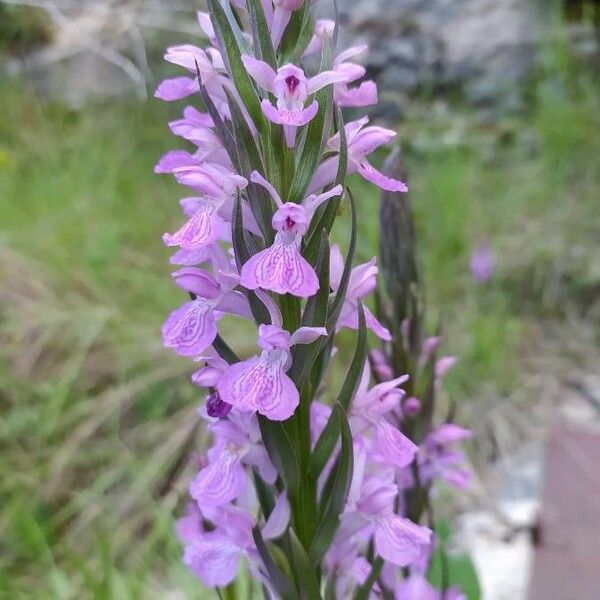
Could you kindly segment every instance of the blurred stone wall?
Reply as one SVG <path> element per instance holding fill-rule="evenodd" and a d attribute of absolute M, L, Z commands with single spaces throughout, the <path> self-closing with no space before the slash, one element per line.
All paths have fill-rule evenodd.
<path fill-rule="evenodd" d="M 370 75 L 376 78 L 384 93 L 412 95 L 421 92 L 459 91 L 469 104 L 484 107 L 493 106 L 502 110 L 519 109 L 521 102 L 520 85 L 531 71 L 543 21 L 543 15 L 532 0 L 337 0 L 343 18 L 346 41 L 367 42 L 371 48 L 366 62 Z M 388 95 L 387 110 L 393 112 L 394 98 Z"/>
<path fill-rule="evenodd" d="M 518 111 L 524 104 L 523 84 L 534 67 L 536 53 L 548 24 L 550 11 L 567 0 L 337 0 L 342 21 L 341 40 L 343 44 L 368 43 L 371 49 L 365 60 L 369 75 L 379 83 L 382 100 L 378 114 L 393 119 L 401 117 L 401 108 L 406 97 L 456 96 L 467 105 L 495 115 Z M 141 98 L 165 70 L 159 58 L 165 45 L 185 42 L 202 43 L 193 11 L 203 3 L 189 0 L 55 0 L 50 5 L 57 6 L 60 14 L 54 15 L 48 11 L 47 17 L 53 33 L 51 43 L 9 60 L 9 71 L 25 73 L 48 95 L 59 96 L 75 106 L 82 103 L 90 96 L 112 96 L 136 91 Z M 598 51 L 598 37 L 576 24 L 575 50 L 582 49 L 588 54 Z M 317 6 L 320 16 L 333 16 L 333 0 L 319 0 Z"/>

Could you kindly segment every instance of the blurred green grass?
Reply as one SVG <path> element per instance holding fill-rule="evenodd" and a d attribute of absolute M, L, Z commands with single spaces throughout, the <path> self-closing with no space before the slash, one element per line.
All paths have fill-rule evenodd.
<path fill-rule="evenodd" d="M 178 110 L 152 101 L 144 105 L 127 101 L 91 104 L 83 112 L 41 102 L 26 83 L 0 86 L 0 350 L 0 449 L 2 453 L 0 528 L 0 597 L 70 599 L 199 598 L 208 597 L 179 564 L 179 549 L 171 528 L 194 465 L 184 458 L 203 443 L 194 418 L 200 394 L 186 380 L 190 365 L 161 349 L 160 324 L 182 297 L 170 282 L 166 251 L 159 236 L 180 221 L 176 201 L 181 193 L 170 180 L 153 175 L 152 168 L 159 155 L 175 144 L 165 126 Z M 532 82 L 530 113 L 490 125 L 458 107 L 449 112 L 430 102 L 411 106 L 399 130 L 409 174 L 433 329 L 440 322 L 446 338 L 444 350 L 461 358 L 448 383 L 448 394 L 460 404 L 465 421 L 486 389 L 500 399 L 512 392 L 526 375 L 520 358 L 540 320 L 563 318 L 572 309 L 595 325 L 600 280 L 598 242 L 600 235 L 600 95 L 595 77 L 553 49 L 542 61 L 536 82 Z M 360 259 L 377 254 L 377 195 L 358 179 L 352 185 L 359 203 Z M 481 238 L 490 238 L 497 258 L 497 272 L 489 284 L 475 284 L 468 271 L 469 256 Z M 241 348 L 254 340 L 232 328 L 233 343 Z M 345 240 L 346 213 L 337 232 L 341 242 Z"/>

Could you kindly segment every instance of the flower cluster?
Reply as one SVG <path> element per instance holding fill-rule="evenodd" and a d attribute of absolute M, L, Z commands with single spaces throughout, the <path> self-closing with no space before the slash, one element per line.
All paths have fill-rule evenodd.
<path fill-rule="evenodd" d="M 168 101 L 188 100 L 203 107 L 184 107 L 182 118 L 169 123 L 173 133 L 193 145 L 192 151 L 174 150 L 161 157 L 155 172 L 169 174 L 192 193 L 180 201 L 184 222 L 178 230 L 163 235 L 164 245 L 175 248 L 173 281 L 189 296 L 163 323 L 163 345 L 198 364 L 191 381 L 208 392 L 201 413 L 212 435 L 212 445 L 189 489 L 191 498 L 186 516 L 178 522 L 178 534 L 185 547 L 184 562 L 206 586 L 226 586 L 236 578 L 243 556 L 253 576 L 273 598 L 319 597 L 325 587 L 338 598 L 373 594 L 384 588 L 398 590 L 396 598 L 430 598 L 410 592 L 416 585 L 428 586 L 423 576 L 435 541 L 431 530 L 408 516 L 404 492 L 412 486 L 416 468 L 425 478 L 459 476 L 446 445 L 458 436 L 447 431 L 432 432 L 420 449 L 403 431 L 403 413 L 419 401 L 404 398 L 405 375 L 380 377 L 387 364 L 383 354 L 373 380 L 367 356 L 367 330 L 388 344 L 393 335 L 362 303 L 376 288 L 378 268 L 375 259 L 353 267 L 356 238 L 355 206 L 345 178 L 355 173 L 389 193 L 406 192 L 406 184 L 375 169 L 367 157 L 394 138 L 394 131 L 369 124 L 367 117 L 344 124 L 341 107 L 363 108 L 378 102 L 375 83 L 362 80 L 366 70 L 355 61 L 367 48 L 357 47 L 335 53 L 336 23 L 311 19 L 311 0 L 208 0 L 209 13 L 198 13 L 199 26 L 210 43 L 207 48 L 185 45 L 168 48 L 164 59 L 188 71 L 188 75 L 165 80 L 157 88 L 156 97 Z M 356 331 L 356 351 L 339 394 L 323 392 L 328 363 L 335 357 L 334 336 L 343 328 Z M 255 323 L 257 351 L 242 359 L 219 334 L 219 323 L 226 316 Z M 329 241 L 332 224 L 347 204 L 352 217 L 347 255 Z M 304 65 L 321 63 L 308 74 Z"/>

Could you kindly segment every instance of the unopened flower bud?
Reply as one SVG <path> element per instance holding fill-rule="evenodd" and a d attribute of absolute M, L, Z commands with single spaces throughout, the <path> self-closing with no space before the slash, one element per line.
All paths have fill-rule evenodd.
<path fill-rule="evenodd" d="M 206 406 L 207 414 L 211 417 L 219 418 L 223 418 L 227 416 L 232 409 L 232 405 L 222 400 L 218 392 L 215 391 L 208 396 L 206 402 Z"/>

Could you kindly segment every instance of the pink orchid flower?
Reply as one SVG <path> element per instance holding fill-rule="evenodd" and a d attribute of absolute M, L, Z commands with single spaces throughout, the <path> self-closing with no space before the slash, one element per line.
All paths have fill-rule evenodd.
<path fill-rule="evenodd" d="M 226 371 L 216 387 L 223 400 L 242 412 L 258 412 L 271 420 L 282 421 L 292 416 L 299 402 L 299 394 L 292 380 L 284 373 L 291 365 L 290 347 L 296 344 L 309 344 L 321 336 L 328 335 L 325 328 L 300 327 L 293 335 L 276 325 L 263 325 L 259 327 L 258 344 L 262 351 L 261 355 L 232 365 Z"/>
<path fill-rule="evenodd" d="M 238 572 L 241 560 L 245 556 L 253 557 L 256 553 L 252 535 L 254 520 L 247 510 L 239 506 L 229 505 L 218 507 L 210 507 L 206 506 L 199 510 L 193 505 L 188 510 L 188 514 L 177 523 L 177 531 L 184 546 L 183 562 L 192 572 L 197 577 L 207 586 L 226 586 L 234 580 Z M 202 524 L 203 519 L 209 520 L 215 528 L 211 531 L 205 531 Z"/>
<path fill-rule="evenodd" d="M 394 512 L 398 491 L 395 481 L 395 474 L 393 468 L 374 466 L 369 458 L 367 448 L 355 435 L 355 466 L 346 509 L 341 520 L 341 525 L 336 536 L 337 540 L 358 535 L 373 537 L 375 550 L 382 558 L 396 566 L 405 567 L 416 563 L 432 548 L 432 531 L 413 522 L 409 519 L 400 516 Z"/>
<path fill-rule="evenodd" d="M 371 261 L 353 268 L 351 273 L 347 292 L 339 319 L 336 326 L 337 330 L 346 327 L 352 329 L 358 329 L 358 300 L 363 298 L 372 293 L 376 286 L 376 278 L 378 271 L 375 257 Z M 344 267 L 344 261 L 339 246 L 333 244 L 330 255 L 330 284 L 332 289 L 335 293 L 339 288 Z M 391 340 L 391 334 L 377 319 L 368 308 L 364 306 L 366 325 L 381 339 L 385 341 Z"/>
<path fill-rule="evenodd" d="M 404 182 L 386 176 L 370 164 L 366 157 L 381 146 L 390 142 L 396 135 L 395 131 L 377 126 L 366 126 L 369 118 L 365 117 L 359 120 L 348 123 L 345 127 L 346 138 L 348 150 L 348 174 L 358 173 L 365 179 L 382 189 L 389 191 L 405 192 L 409 189 Z M 334 181 L 337 173 L 339 162 L 339 156 L 332 156 L 321 163 L 310 186 L 311 191 L 317 190 Z M 330 139 L 328 145 L 331 150 L 340 153 L 340 138 L 339 133 Z"/>
<path fill-rule="evenodd" d="M 177 246 L 189 251 L 197 251 L 230 234 L 225 222 L 231 222 L 234 196 L 238 190 L 246 187 L 248 180 L 233 173 L 223 166 L 211 163 L 199 163 L 190 155 L 182 151 L 174 151 L 164 156 L 156 167 L 157 172 L 172 172 L 178 181 L 190 187 L 202 196 L 185 198 L 180 201 L 184 214 L 190 218 L 179 230 L 172 234 L 166 232 L 162 238 L 166 246 Z M 255 222 L 244 202 L 243 209 L 246 227 L 250 230 L 257 231 Z"/>
<path fill-rule="evenodd" d="M 185 267 L 174 273 L 173 278 L 180 287 L 193 295 L 194 299 L 187 302 L 170 314 L 162 328 L 164 346 L 172 349 L 181 356 L 198 356 L 213 342 L 217 334 L 217 322 L 225 312 L 251 319 L 251 313 L 246 297 L 241 293 L 234 290 L 235 285 L 228 277 L 220 276 L 218 280 L 203 269 L 192 267 Z"/>
<path fill-rule="evenodd" d="M 347 107 L 358 108 L 375 105 L 378 101 L 378 94 L 377 87 L 374 81 L 370 80 L 364 81 L 357 86 L 350 88 L 348 84 L 355 82 L 364 77 L 366 70 L 364 66 L 349 61 L 349 59 L 362 55 L 367 51 L 367 45 L 351 47 L 339 54 L 334 61 L 333 66 L 333 70 L 344 75 L 346 80 L 334 84 L 334 100 L 337 105 L 341 107 Z"/>
<path fill-rule="evenodd" d="M 249 55 L 242 55 L 243 62 L 248 72 L 260 87 L 273 94 L 277 100 L 277 106 L 273 106 L 268 99 L 264 99 L 261 104 L 262 110 L 266 117 L 274 123 L 284 126 L 287 144 L 290 149 L 294 146 L 297 128 L 310 122 L 318 112 L 318 103 L 315 99 L 309 106 L 305 107 L 306 102 L 311 95 L 328 85 L 345 80 L 345 74 L 332 71 L 324 71 L 308 79 L 302 69 L 291 64 L 284 65 L 275 72 L 270 65 Z"/>
<path fill-rule="evenodd" d="M 211 117 L 206 113 L 200 112 L 191 106 L 184 108 L 183 118 L 170 122 L 169 127 L 174 134 L 194 144 L 197 149 L 193 156 L 199 162 L 205 161 L 218 164 L 233 170 L 232 163 L 219 138 L 213 129 L 214 125 Z"/>
<path fill-rule="evenodd" d="M 270 193 L 278 208 L 272 219 L 273 229 L 277 232 L 272 246 L 253 255 L 242 267 L 240 279 L 243 286 L 252 290 L 260 288 L 282 294 L 289 293 L 298 297 L 311 297 L 318 291 L 319 285 L 318 278 L 313 268 L 301 255 L 300 246 L 303 235 L 307 233 L 312 217 L 319 206 L 331 198 L 342 194 L 343 188 L 339 185 L 327 192 L 318 196 L 310 195 L 300 204 L 289 202 L 284 203 L 275 188 L 256 171 L 251 174 L 251 181 L 262 186 Z"/>
<path fill-rule="evenodd" d="M 207 51 L 192 45 L 187 44 L 168 48 L 164 58 L 169 62 L 183 67 L 193 74 L 193 77 L 179 77 L 165 80 L 158 85 L 155 94 L 156 98 L 167 101 L 176 101 L 198 93 L 199 89 L 196 66 L 197 65 L 202 80 L 222 116 L 228 115 L 227 100 L 222 87 L 230 85 L 229 79 L 222 74 L 225 68 L 220 52 L 212 48 Z"/>

